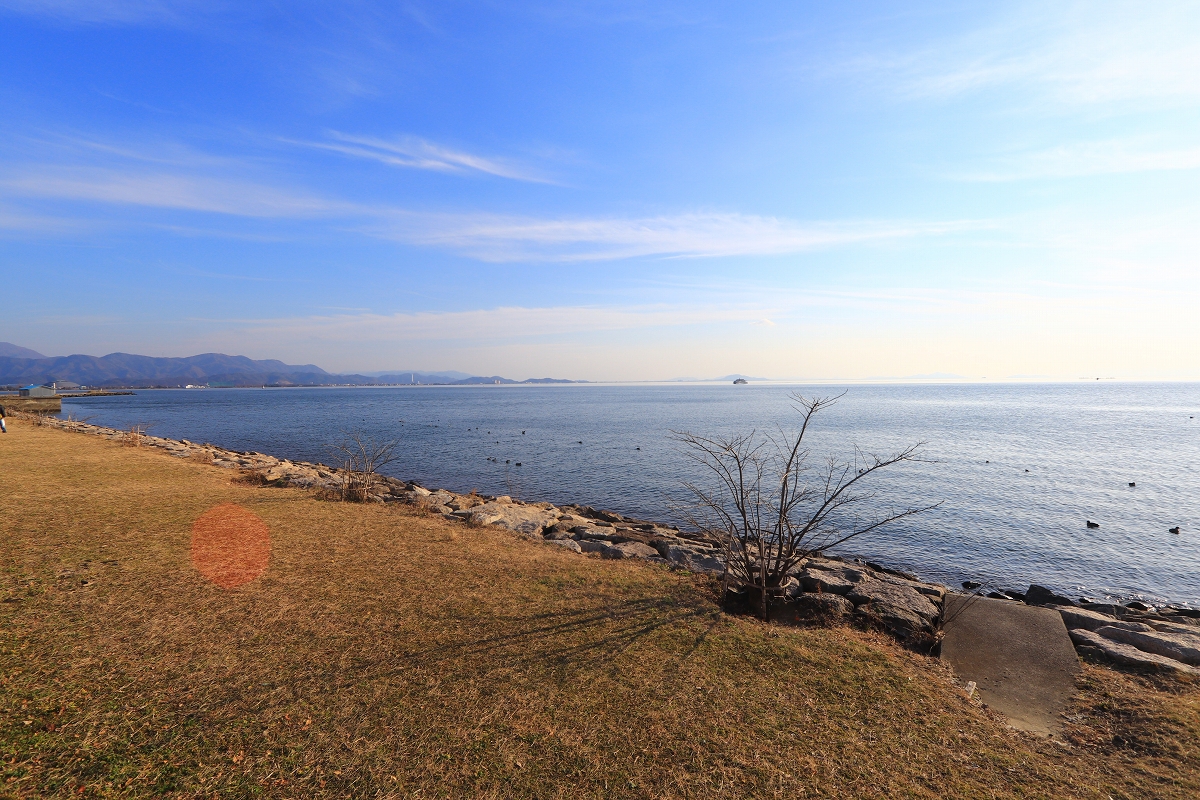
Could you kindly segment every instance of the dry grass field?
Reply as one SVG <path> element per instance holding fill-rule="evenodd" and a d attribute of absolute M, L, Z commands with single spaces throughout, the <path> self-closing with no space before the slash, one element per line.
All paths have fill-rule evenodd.
<path fill-rule="evenodd" d="M 1066 742 L 1049 742 L 1013 732 L 967 698 L 937 661 L 904 650 L 883 636 L 847 628 L 780 628 L 717 613 L 711 583 L 647 564 L 586 558 L 498 531 L 449 523 L 405 508 L 320 501 L 300 490 L 247 486 L 215 467 L 13 420 L 0 446 L 0 795 L 8 797 L 631 797 L 1200 798 L 1200 691 L 1194 686 L 1087 665 Z M 192 523 L 209 509 L 230 502 L 256 513 L 270 531 L 270 560 L 261 576 L 239 588 L 221 589 L 192 566 Z"/>

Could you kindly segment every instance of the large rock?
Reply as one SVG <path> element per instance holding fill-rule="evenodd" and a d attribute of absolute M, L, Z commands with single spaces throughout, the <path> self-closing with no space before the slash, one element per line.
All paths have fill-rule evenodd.
<path fill-rule="evenodd" d="M 598 552 L 602 557 L 612 559 L 639 558 L 658 558 L 659 554 L 657 550 L 645 544 L 638 542 L 611 543 L 597 540 L 582 540 L 578 542 L 582 552 Z"/>
<path fill-rule="evenodd" d="M 1183 623 L 1157 620 L 1153 619 L 1147 619 L 1145 624 L 1156 630 L 1164 632 L 1195 636 L 1200 636 L 1200 626 L 1197 626 Z"/>
<path fill-rule="evenodd" d="M 583 539 L 595 540 L 612 542 L 619 537 L 613 528 L 602 528 L 588 524 L 579 524 L 571 527 L 570 530 L 573 534 Z"/>
<path fill-rule="evenodd" d="M 857 606 L 870 603 L 877 609 L 884 605 L 919 617 L 927 623 L 932 623 L 939 615 L 939 609 L 928 597 L 902 582 L 893 582 L 872 578 L 855 585 L 847 594 L 847 598 Z"/>
<path fill-rule="evenodd" d="M 904 607 L 883 601 L 874 601 L 860 605 L 855 609 L 855 613 L 880 623 L 890 631 L 903 635 L 932 631 L 932 626 L 930 621 Z"/>
<path fill-rule="evenodd" d="M 1092 631 L 1108 626 L 1122 628 L 1129 630 L 1153 630 L 1149 625 L 1137 622 L 1120 621 L 1102 613 L 1081 608 L 1066 606 L 1051 606 L 1060 613 L 1066 626 L 1070 630 L 1082 629 Z"/>
<path fill-rule="evenodd" d="M 1171 658 L 1143 651 L 1134 646 L 1109 639 L 1096 632 L 1080 628 L 1069 631 L 1069 635 L 1080 651 L 1102 656 L 1119 664 L 1193 675 L 1200 675 L 1200 670 Z"/>
<path fill-rule="evenodd" d="M 1037 585 L 1031 585 L 1025 594 L 1026 603 L 1032 605 L 1055 606 L 1076 606 L 1075 602 L 1065 596 L 1059 595 L 1047 588 Z"/>
<path fill-rule="evenodd" d="M 862 571 L 847 567 L 841 567 L 829 570 L 807 567 L 797 576 L 801 586 L 805 592 L 818 592 L 845 595 L 858 584 L 868 579 L 867 575 Z"/>
<path fill-rule="evenodd" d="M 483 500 L 477 496 L 471 495 L 458 495 L 445 504 L 456 511 L 468 510 L 484 504 Z"/>
<path fill-rule="evenodd" d="M 1145 631 L 1131 630 L 1114 626 L 1104 626 L 1094 632 L 1107 639 L 1133 646 L 1142 651 L 1155 654 L 1194 666 L 1200 665 L 1200 636 L 1189 634 L 1181 634 L 1161 632 L 1150 629 Z"/>
<path fill-rule="evenodd" d="M 493 501 L 457 513 L 474 524 L 499 526 L 530 537 L 540 538 L 544 530 L 554 524 L 559 519 L 555 512 L 532 506 L 510 504 L 497 501 Z"/>
<path fill-rule="evenodd" d="M 677 545 L 668 545 L 659 548 L 658 552 L 670 565 L 693 572 L 720 575 L 725 573 L 725 563 L 711 551 L 701 551 Z"/>
<path fill-rule="evenodd" d="M 580 543 L 572 539 L 548 539 L 547 543 L 567 549 L 580 554 L 582 551 Z"/>
<path fill-rule="evenodd" d="M 935 602 L 940 602 L 945 599 L 946 590 L 944 586 L 928 583 L 891 574 L 876 574 L 877 579 L 885 583 L 891 583 L 908 588 L 934 599 Z"/>
<path fill-rule="evenodd" d="M 848 615 L 855 611 L 852 603 L 844 597 L 838 594 L 826 593 L 803 593 L 796 596 L 790 603 L 801 618 L 820 619 L 839 619 Z"/>

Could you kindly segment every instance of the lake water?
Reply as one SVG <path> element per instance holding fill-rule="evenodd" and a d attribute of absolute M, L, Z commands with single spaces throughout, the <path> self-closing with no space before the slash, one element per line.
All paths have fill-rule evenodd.
<path fill-rule="evenodd" d="M 1200 607 L 1200 385 L 1081 382 L 1077 384 L 784 386 L 780 385 L 597 385 L 139 391 L 135 396 L 65 400 L 62 412 L 116 428 L 151 422 L 153 434 L 310 461 L 330 461 L 329 448 L 348 430 L 401 441 L 400 458 L 385 472 L 429 486 L 561 503 L 577 502 L 655 520 L 671 521 L 671 498 L 682 497 L 681 481 L 699 476 L 669 433 L 673 430 L 718 434 L 789 428 L 797 421 L 788 393 L 847 394 L 835 407 L 817 417 L 810 439 L 814 456 L 851 454 L 853 446 L 883 454 L 922 440 L 933 464 L 900 465 L 876 483 L 880 504 L 943 504 L 940 508 L 844 546 L 843 554 L 865 556 L 948 584 L 970 579 L 1020 591 L 1033 581 L 1076 596 L 1174 602 Z"/>

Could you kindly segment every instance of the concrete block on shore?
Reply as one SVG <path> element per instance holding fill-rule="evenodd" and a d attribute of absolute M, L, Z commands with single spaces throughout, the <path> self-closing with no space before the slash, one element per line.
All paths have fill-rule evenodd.
<path fill-rule="evenodd" d="M 1007 717 L 1014 727 L 1044 735 L 1052 735 L 1061 731 L 1061 715 L 1075 691 L 1075 681 L 1080 669 L 1079 662 L 1061 615 L 1055 611 L 1006 601 L 951 594 L 946 599 L 946 621 L 941 656 L 962 680 L 975 681 L 982 700 Z"/>

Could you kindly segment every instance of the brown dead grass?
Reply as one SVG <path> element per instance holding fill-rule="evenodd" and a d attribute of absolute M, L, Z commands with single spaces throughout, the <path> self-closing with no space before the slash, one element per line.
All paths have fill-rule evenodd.
<path fill-rule="evenodd" d="M 909 653 L 876 635 L 848 629 L 784 629 L 717 614 L 708 583 L 645 564 L 587 559 L 490 529 L 466 527 L 393 506 L 319 502 L 298 490 L 243 485 L 219 468 L 15 421 L 0 448 L 0 792 L 11 796 L 428 797 L 899 797 L 1193 798 L 1200 795 L 1200 693 L 1194 687 L 1087 666 L 1067 743 L 1044 742 L 1013 732 L 964 697 L 938 662 Z M 262 577 L 226 591 L 203 579 L 189 558 L 190 531 L 198 516 L 223 503 L 237 503 L 267 521 L 271 537 L 271 562 Z"/>

